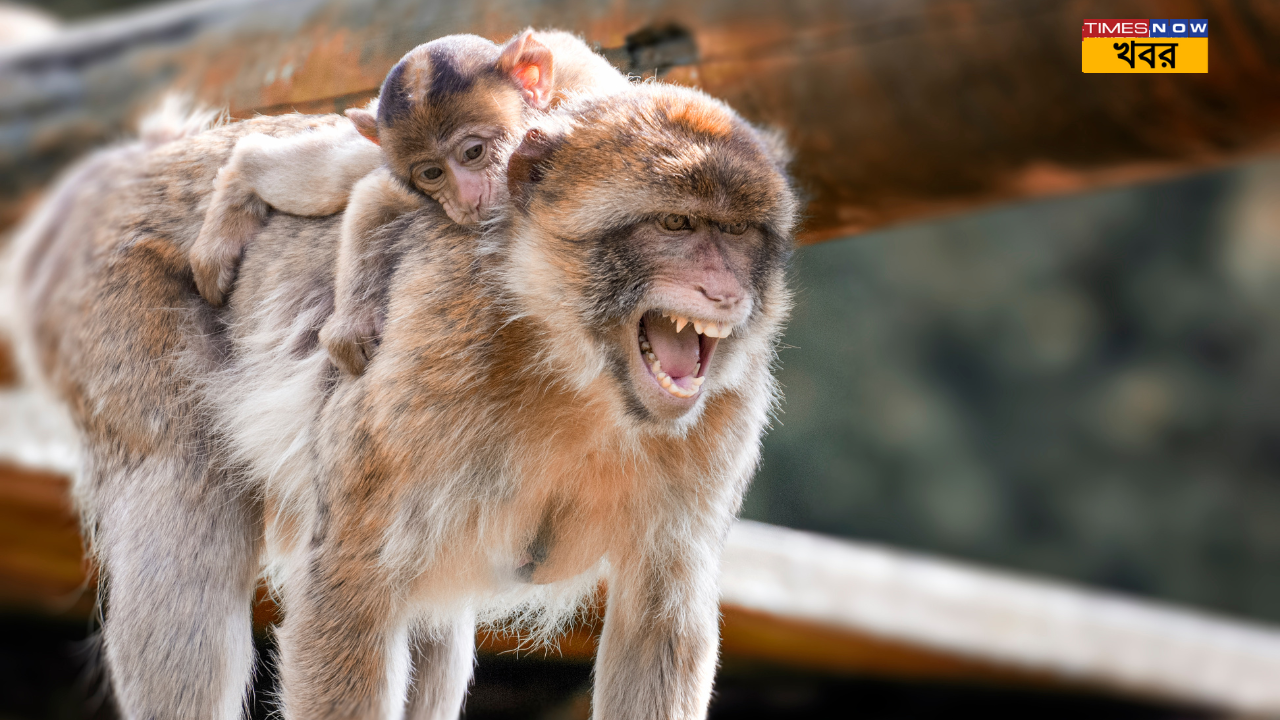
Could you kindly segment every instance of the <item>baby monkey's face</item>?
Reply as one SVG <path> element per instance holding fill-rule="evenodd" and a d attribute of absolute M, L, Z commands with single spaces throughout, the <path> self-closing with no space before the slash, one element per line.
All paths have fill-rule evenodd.
<path fill-rule="evenodd" d="M 410 169 L 410 180 L 418 189 L 439 202 L 453 222 L 465 225 L 476 224 L 486 217 L 490 210 L 506 199 L 505 165 L 509 152 L 509 134 L 504 128 L 496 127 L 469 127 L 463 129 L 419 158 Z"/>
<path fill-rule="evenodd" d="M 440 203 L 453 222 L 466 225 L 479 223 L 508 197 L 504 166 L 515 146 L 511 139 L 522 136 L 527 112 L 545 110 L 550 102 L 552 83 L 551 51 L 526 30 L 501 47 L 483 38 L 466 35 L 447 36 L 414 48 L 388 73 L 377 102 L 368 108 L 346 111 L 362 134 L 381 144 L 390 170 L 398 177 Z"/>

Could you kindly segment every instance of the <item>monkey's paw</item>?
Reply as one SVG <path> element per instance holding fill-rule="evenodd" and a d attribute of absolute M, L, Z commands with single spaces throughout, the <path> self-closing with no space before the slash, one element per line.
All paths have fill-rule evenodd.
<path fill-rule="evenodd" d="M 250 201 L 234 204 L 219 199 L 219 193 L 215 192 L 215 198 L 207 212 L 199 234 L 189 253 L 189 259 L 198 291 L 212 306 L 221 306 L 232 288 L 246 246 L 261 229 L 262 220 L 268 209 L 260 202 Z"/>
<path fill-rule="evenodd" d="M 193 248 L 190 261 L 196 285 L 199 292 L 204 299 L 215 307 L 223 305 L 236 275 L 237 264 L 234 259 L 204 257 Z"/>
<path fill-rule="evenodd" d="M 335 365 L 350 375 L 357 376 L 363 374 L 378 344 L 378 334 L 375 321 L 371 319 L 344 318 L 338 314 L 332 315 L 322 328 L 319 335 L 320 342 L 326 349 Z"/>

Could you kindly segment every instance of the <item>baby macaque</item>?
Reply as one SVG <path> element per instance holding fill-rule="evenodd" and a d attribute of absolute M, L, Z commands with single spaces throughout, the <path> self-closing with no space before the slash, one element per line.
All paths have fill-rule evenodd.
<path fill-rule="evenodd" d="M 337 213 L 345 204 L 333 315 L 321 331 L 321 340 L 335 363 L 353 376 L 363 372 L 381 333 L 386 280 L 396 260 L 378 238 L 377 229 L 399 216 L 422 206 L 428 196 L 439 203 L 453 222 L 468 225 L 480 222 L 506 197 L 505 161 L 530 118 L 572 96 L 625 91 L 630 82 L 578 38 L 566 32 L 525 30 L 502 46 L 472 35 L 448 36 L 414 48 L 387 74 L 378 101 L 346 111 L 353 124 L 281 139 L 250 135 L 240 141 L 230 162 L 220 171 L 204 227 L 190 255 L 199 291 L 211 304 L 220 305 L 232 281 L 245 243 L 260 228 L 269 206 L 293 214 L 316 216 Z"/>

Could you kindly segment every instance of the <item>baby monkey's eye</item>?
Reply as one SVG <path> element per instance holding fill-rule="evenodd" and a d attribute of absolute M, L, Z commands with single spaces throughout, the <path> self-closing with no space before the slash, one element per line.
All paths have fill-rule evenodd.
<path fill-rule="evenodd" d="M 692 228 L 690 220 L 687 216 L 672 214 L 662 216 L 660 223 L 664 230 L 673 232 Z"/>
<path fill-rule="evenodd" d="M 741 235 L 748 229 L 748 223 L 741 222 L 739 223 L 734 223 L 720 224 L 719 226 L 722 231 L 728 234 L 735 235 Z"/>
<path fill-rule="evenodd" d="M 467 147 L 466 148 L 463 153 L 464 160 L 469 162 L 474 161 L 482 157 L 484 153 L 485 147 L 483 143 L 476 143 Z"/>
<path fill-rule="evenodd" d="M 435 181 L 441 178 L 443 174 L 442 168 L 434 166 L 428 166 L 419 170 L 420 177 L 427 181 Z"/>

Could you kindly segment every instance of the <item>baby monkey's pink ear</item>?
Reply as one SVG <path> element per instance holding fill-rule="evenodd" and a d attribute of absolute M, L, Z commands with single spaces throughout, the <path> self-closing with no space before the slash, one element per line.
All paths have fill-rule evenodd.
<path fill-rule="evenodd" d="M 379 141 L 376 117 L 376 105 L 372 103 L 367 108 L 349 108 L 345 110 L 345 114 L 353 123 L 360 134 L 376 144 L 380 144 Z"/>
<path fill-rule="evenodd" d="M 553 64 L 551 51 L 543 44 L 533 37 L 534 30 L 527 29 L 506 43 L 498 62 L 498 69 L 509 74 L 517 83 L 527 104 L 536 109 L 543 110 L 547 109 L 552 99 Z"/>

